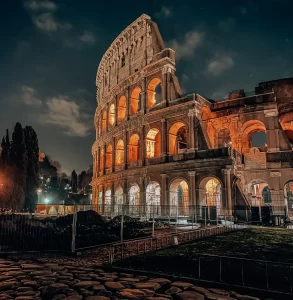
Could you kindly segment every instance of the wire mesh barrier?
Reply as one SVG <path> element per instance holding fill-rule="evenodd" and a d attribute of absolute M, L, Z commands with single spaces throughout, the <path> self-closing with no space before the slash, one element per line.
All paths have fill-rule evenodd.
<path fill-rule="evenodd" d="M 64 218 L 44 218 L 28 213 L 17 213 L 8 212 L 0 214 L 0 252 L 5 253 L 31 251 L 46 251 L 69 250 L 71 246 L 72 236 L 72 221 L 69 216 Z"/>
<path fill-rule="evenodd" d="M 246 228 L 248 226 L 236 225 L 233 225 L 225 227 L 217 227 L 201 229 L 183 232 L 161 235 L 155 237 L 133 240 L 116 243 L 109 245 L 109 263 L 113 264 L 113 262 L 121 259 L 133 256 L 144 254 L 148 252 L 165 248 L 172 246 L 181 244 L 196 240 L 205 237 L 223 233 L 241 229 Z"/>

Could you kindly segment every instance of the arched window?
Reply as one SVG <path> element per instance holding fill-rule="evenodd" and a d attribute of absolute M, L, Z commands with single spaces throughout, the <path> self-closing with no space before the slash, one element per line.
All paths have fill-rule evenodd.
<path fill-rule="evenodd" d="M 125 119 L 126 113 L 126 98 L 125 96 L 121 96 L 118 103 L 118 112 L 117 121 L 119 122 Z"/>
<path fill-rule="evenodd" d="M 169 132 L 169 154 L 175 154 L 185 152 L 187 148 L 187 130 L 186 125 L 182 122 L 176 122 L 170 127 Z"/>
<path fill-rule="evenodd" d="M 149 130 L 146 138 L 146 158 L 148 158 L 159 157 L 161 153 L 161 135 L 159 130 L 155 128 L 153 128 Z"/>
<path fill-rule="evenodd" d="M 112 167 L 112 146 L 110 143 L 107 147 L 106 152 L 106 168 L 108 169 Z"/>
<path fill-rule="evenodd" d="M 116 154 L 115 165 L 118 166 L 122 165 L 124 162 L 124 144 L 123 140 L 119 140 L 117 143 L 116 148 Z"/>
<path fill-rule="evenodd" d="M 141 97 L 141 89 L 139 87 L 135 87 L 137 88 L 134 88 L 131 94 L 130 101 L 130 115 L 134 115 L 135 114 L 139 111 L 140 107 Z"/>
<path fill-rule="evenodd" d="M 113 104 L 111 104 L 109 110 L 108 120 L 109 126 L 113 126 L 115 123 L 115 105 Z"/>
<path fill-rule="evenodd" d="M 151 108 L 152 107 L 156 104 L 160 103 L 162 101 L 161 88 L 161 80 L 158 78 L 153 78 L 148 85 L 147 92 L 147 108 Z"/>
<path fill-rule="evenodd" d="M 106 121 L 107 115 L 106 109 L 105 111 L 104 109 L 102 116 L 102 132 L 104 132 L 106 130 L 107 124 L 106 122 L 108 121 Z"/>
<path fill-rule="evenodd" d="M 137 134 L 133 134 L 130 138 L 129 140 L 128 155 L 128 161 L 131 162 L 137 161 L 139 158 L 139 136 Z"/>
<path fill-rule="evenodd" d="M 231 145 L 230 130 L 226 128 L 221 129 L 218 133 L 218 148 L 220 148 L 227 147 Z"/>
<path fill-rule="evenodd" d="M 186 181 L 180 178 L 176 178 L 171 182 L 169 190 L 170 203 L 171 207 L 171 213 L 174 214 L 175 210 L 179 211 L 176 213 L 180 216 L 183 216 L 188 215 L 189 196 L 188 185 Z"/>

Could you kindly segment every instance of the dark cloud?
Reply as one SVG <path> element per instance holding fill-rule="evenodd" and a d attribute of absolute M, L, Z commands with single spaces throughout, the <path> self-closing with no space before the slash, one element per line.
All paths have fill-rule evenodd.
<path fill-rule="evenodd" d="M 177 52 L 177 74 L 184 92 L 193 92 L 216 99 L 224 98 L 231 90 L 242 88 L 249 91 L 259 82 L 283 77 L 293 76 L 292 52 L 293 48 L 292 25 L 292 16 L 293 2 L 286 0 L 248 0 L 241 3 L 230 0 L 223 2 L 214 0 L 188 2 L 171 0 L 154 0 L 139 2 L 131 0 L 127 2 L 115 1 L 115 10 L 112 1 L 42 0 L 15 0 L 2 2 L 0 24 L 2 28 L 0 54 L 1 77 L 0 94 L 0 134 L 4 134 L 7 127 L 11 129 L 18 120 L 24 125 L 32 125 L 38 133 L 41 150 L 60 162 L 65 171 L 70 172 L 74 169 L 80 171 L 92 163 L 91 147 L 95 139 L 93 119 L 96 108 L 96 95 L 95 78 L 99 61 L 110 44 L 123 29 L 144 12 L 149 14 L 157 23 L 167 46 L 173 47 Z"/>

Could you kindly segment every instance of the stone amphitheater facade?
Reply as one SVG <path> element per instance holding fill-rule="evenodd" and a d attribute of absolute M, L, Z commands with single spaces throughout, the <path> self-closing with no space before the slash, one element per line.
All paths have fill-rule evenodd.
<path fill-rule="evenodd" d="M 194 93 L 183 96 L 176 74 L 175 53 L 172 49 L 166 48 L 157 26 L 148 15 L 143 14 L 126 28 L 113 42 L 103 56 L 99 65 L 96 78 L 97 94 L 97 107 L 94 120 L 96 131 L 96 139 L 92 148 L 94 172 L 92 184 L 93 188 L 93 202 L 103 214 L 114 215 L 120 213 L 123 206 L 128 215 L 166 217 L 181 216 L 198 220 L 209 219 L 230 218 L 234 220 L 264 220 L 278 224 L 293 215 L 293 158 L 292 154 L 293 132 L 293 78 L 260 83 L 251 96 L 241 90 L 230 93 L 229 98 L 217 102 Z M 253 146 L 253 135 L 260 132 L 266 136 L 266 143 L 262 146 Z"/>

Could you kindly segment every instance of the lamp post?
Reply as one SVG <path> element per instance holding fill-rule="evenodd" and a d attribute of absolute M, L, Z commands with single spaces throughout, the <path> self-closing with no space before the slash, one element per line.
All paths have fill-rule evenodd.
<path fill-rule="evenodd" d="M 47 214 L 47 206 L 49 202 L 49 199 L 46 197 L 44 201 L 45 201 L 46 207 L 45 206 L 46 212 L 46 216 Z"/>

